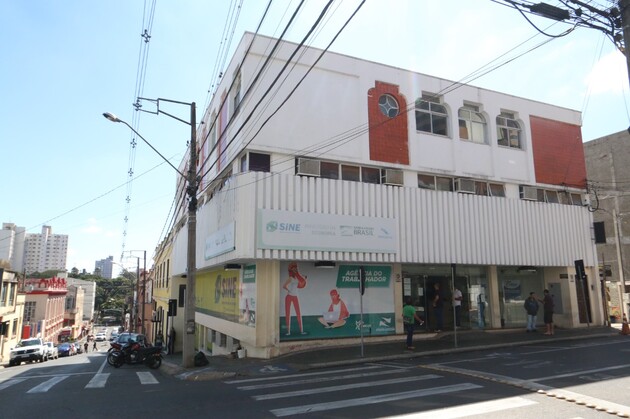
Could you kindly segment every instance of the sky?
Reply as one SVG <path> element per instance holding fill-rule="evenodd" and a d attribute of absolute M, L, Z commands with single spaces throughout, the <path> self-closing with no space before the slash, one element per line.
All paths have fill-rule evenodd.
<path fill-rule="evenodd" d="M 109 111 L 136 127 L 139 133 L 177 168 L 186 154 L 190 127 L 167 116 L 135 111 L 136 97 L 168 99 L 197 104 L 197 115 L 200 120 L 217 80 L 216 75 L 225 68 L 244 31 L 255 32 L 268 0 L 188 0 L 170 1 L 112 0 L 105 2 L 78 0 L 0 0 L 0 145 L 2 164 L 0 222 L 25 227 L 28 233 L 40 233 L 43 225 L 51 225 L 53 233 L 69 235 L 67 267 L 92 272 L 96 261 L 112 256 L 120 268 L 135 269 L 137 258 L 147 253 L 147 268 L 151 268 L 153 252 L 166 233 L 178 174 L 156 153 L 140 140 L 135 150 L 130 147 L 132 133 L 126 126 L 107 121 L 101 114 Z M 628 76 L 624 57 L 601 31 L 579 27 L 563 37 L 545 37 L 533 25 L 551 35 L 560 35 L 573 25 L 527 14 L 531 24 L 516 10 L 491 0 L 367 0 L 331 47 L 330 51 L 580 111 L 583 115 L 582 138 L 587 141 L 627 129 L 630 124 Z M 324 48 L 361 0 L 336 0 L 310 45 Z M 296 0 L 274 0 L 259 32 L 277 38 L 300 1 Z M 323 0 L 307 0 L 284 38 L 298 43 L 327 2 Z M 189 105 L 173 105 L 163 109 L 187 121 L 190 111 Z M 610 0 L 594 0 L 591 4 L 610 5 Z M 147 45 L 141 35 L 146 31 L 151 36 Z"/>

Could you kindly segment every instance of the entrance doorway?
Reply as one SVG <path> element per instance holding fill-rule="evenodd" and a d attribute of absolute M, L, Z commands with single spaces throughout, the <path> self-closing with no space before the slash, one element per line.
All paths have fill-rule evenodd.
<path fill-rule="evenodd" d="M 434 288 L 437 283 L 441 294 L 444 299 L 443 314 L 443 330 L 453 330 L 455 323 L 453 300 L 452 274 L 450 265 L 404 265 L 403 270 L 403 298 L 410 296 L 419 316 L 425 320 L 424 329 L 433 331 L 437 328 L 435 315 L 432 303 L 435 292 Z M 487 324 L 488 313 L 486 309 L 486 296 L 488 288 L 486 267 L 462 266 L 457 265 L 455 271 L 454 286 L 462 292 L 462 301 L 460 313 L 460 327 L 464 329 L 483 327 Z"/>

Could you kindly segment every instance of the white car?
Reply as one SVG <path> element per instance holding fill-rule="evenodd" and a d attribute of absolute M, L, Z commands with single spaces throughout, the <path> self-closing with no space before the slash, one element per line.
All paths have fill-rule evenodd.
<path fill-rule="evenodd" d="M 53 342 L 45 342 L 45 344 L 47 348 L 47 358 L 50 359 L 58 359 L 59 357 L 58 349 L 54 344 Z"/>
<path fill-rule="evenodd" d="M 107 340 L 105 333 L 98 333 L 97 335 L 96 333 L 95 340 L 97 342 L 102 342 Z"/>

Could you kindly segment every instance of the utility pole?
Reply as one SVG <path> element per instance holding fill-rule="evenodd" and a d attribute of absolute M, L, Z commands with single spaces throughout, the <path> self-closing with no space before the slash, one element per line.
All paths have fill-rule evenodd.
<path fill-rule="evenodd" d="M 630 0 L 619 0 L 618 4 L 621 15 L 621 26 L 623 30 L 623 38 L 624 46 L 622 51 L 626 58 L 626 61 L 629 81 L 630 79 L 630 54 L 628 54 L 627 48 L 630 43 Z M 630 127 L 629 130 L 630 133 Z"/>
<path fill-rule="evenodd" d="M 188 167 L 187 182 L 188 180 L 187 191 L 189 196 L 188 217 L 187 271 L 186 282 L 185 305 L 185 329 L 183 335 L 183 350 L 182 363 L 184 368 L 194 367 L 195 315 L 196 293 L 195 293 L 196 259 L 196 228 L 197 194 L 198 184 L 196 171 L 197 169 L 196 110 L 195 102 L 190 103 L 190 124 L 191 130 L 190 153 L 190 159 Z"/>

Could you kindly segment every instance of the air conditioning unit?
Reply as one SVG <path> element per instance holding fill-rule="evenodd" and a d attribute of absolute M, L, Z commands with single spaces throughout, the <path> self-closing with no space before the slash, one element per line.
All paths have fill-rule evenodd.
<path fill-rule="evenodd" d="M 537 188 L 529 186 L 521 186 L 520 194 L 520 198 L 524 200 L 538 201 L 538 193 Z"/>
<path fill-rule="evenodd" d="M 476 190 L 475 185 L 475 181 L 471 179 L 466 179 L 460 178 L 455 180 L 455 192 L 475 194 Z"/>
<path fill-rule="evenodd" d="M 302 158 L 298 158 L 297 165 L 297 174 L 307 176 L 320 176 L 320 161 L 318 160 Z"/>
<path fill-rule="evenodd" d="M 403 170 L 387 169 L 382 170 L 382 183 L 388 185 L 396 185 L 401 186 L 404 184 L 403 179 Z"/>

